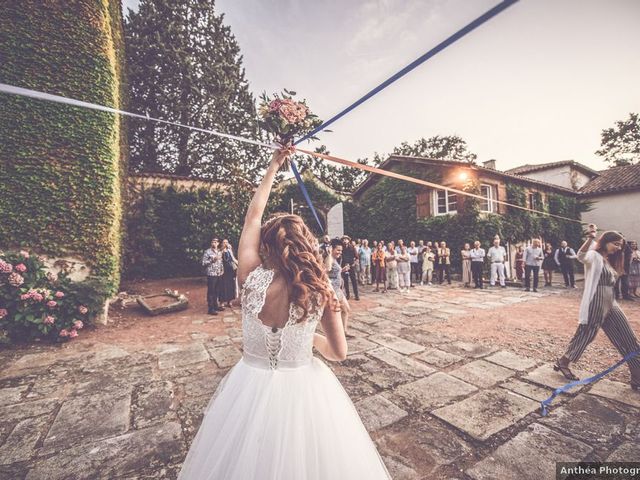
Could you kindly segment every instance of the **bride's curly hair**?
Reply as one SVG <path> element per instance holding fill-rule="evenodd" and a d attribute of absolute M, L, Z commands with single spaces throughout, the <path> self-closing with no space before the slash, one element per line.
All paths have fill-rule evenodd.
<path fill-rule="evenodd" d="M 313 301 L 318 305 L 331 305 L 334 309 L 338 308 L 334 292 L 330 285 L 328 275 L 324 265 L 317 240 L 300 216 L 292 214 L 278 213 L 273 216 L 262 225 L 260 234 L 261 250 L 261 255 L 265 258 L 284 276 L 291 287 L 290 294 L 290 301 L 302 309 L 304 314 L 299 321 L 304 321 L 309 313 L 309 307 Z"/>

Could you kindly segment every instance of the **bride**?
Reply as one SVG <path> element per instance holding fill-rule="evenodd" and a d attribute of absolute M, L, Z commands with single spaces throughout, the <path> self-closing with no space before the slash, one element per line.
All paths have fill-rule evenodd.
<path fill-rule="evenodd" d="M 237 277 L 242 290 L 243 357 L 221 381 L 204 412 L 204 417 L 180 471 L 179 480 L 371 480 L 391 478 L 385 466 L 349 397 L 331 370 L 321 361 L 313 356 L 312 347 L 328 360 L 339 361 L 346 359 L 347 348 L 338 301 L 331 287 L 313 234 L 298 215 L 278 214 L 261 224 L 262 216 L 277 172 L 293 149 L 275 151 L 268 169 L 249 206 L 239 244 Z M 322 324 L 323 335 L 315 332 L 318 322 Z"/>

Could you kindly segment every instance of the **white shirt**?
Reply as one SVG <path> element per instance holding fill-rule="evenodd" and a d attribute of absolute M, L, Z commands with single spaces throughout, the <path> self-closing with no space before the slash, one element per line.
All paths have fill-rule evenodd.
<path fill-rule="evenodd" d="M 529 266 L 542 266 L 542 259 L 543 255 L 542 248 L 538 247 L 529 246 L 525 249 L 524 256 L 525 264 Z"/>
<path fill-rule="evenodd" d="M 418 247 L 409 247 L 408 250 L 407 250 L 410 256 L 410 262 L 413 263 L 417 263 L 418 261 L 418 255 L 419 251 Z"/>
<path fill-rule="evenodd" d="M 506 249 L 502 246 L 493 246 L 489 248 L 487 256 L 492 263 L 497 262 L 501 263 L 505 261 L 506 257 Z"/>
<path fill-rule="evenodd" d="M 470 256 L 472 261 L 484 261 L 484 259 L 486 255 L 485 250 L 482 248 L 475 249 L 475 248 L 471 250 Z"/>

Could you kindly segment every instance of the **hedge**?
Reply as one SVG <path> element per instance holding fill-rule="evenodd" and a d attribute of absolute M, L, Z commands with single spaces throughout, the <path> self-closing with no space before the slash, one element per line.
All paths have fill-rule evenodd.
<path fill-rule="evenodd" d="M 40 253 L 56 257 L 71 255 L 82 258 L 108 286 L 112 294 L 119 284 L 121 231 L 121 192 L 126 163 L 126 140 L 120 118 L 110 113 L 92 111 L 14 96 L 0 95 L 0 179 L 0 248 L 30 248 Z M 49 2 L 30 0 L 7 0 L 0 4 L 0 82 L 118 108 L 122 108 L 122 22 L 120 0 L 76 0 Z"/>

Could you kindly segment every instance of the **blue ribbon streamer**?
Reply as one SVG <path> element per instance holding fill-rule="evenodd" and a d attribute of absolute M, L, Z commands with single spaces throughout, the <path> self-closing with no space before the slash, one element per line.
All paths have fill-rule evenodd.
<path fill-rule="evenodd" d="M 351 111 L 411 71 L 452 44 L 518 1 L 520 0 L 505 0 L 494 7 L 458 31 L 417 59 L 389 78 L 333 117 L 305 135 L 293 144 L 296 145 L 310 138 Z M 301 190 L 303 195 L 321 230 L 323 229 L 315 209 L 294 162 L 291 161 L 292 170 Z"/>
<path fill-rule="evenodd" d="M 556 389 L 550 397 L 541 402 L 541 415 L 545 417 L 548 413 L 548 408 L 555 397 L 562 393 L 563 393 L 576 386 L 588 384 L 598 380 L 628 361 L 639 355 L 640 355 L 640 350 L 628 354 L 621 360 L 607 369 L 591 377 L 585 379 L 574 381 Z"/>

